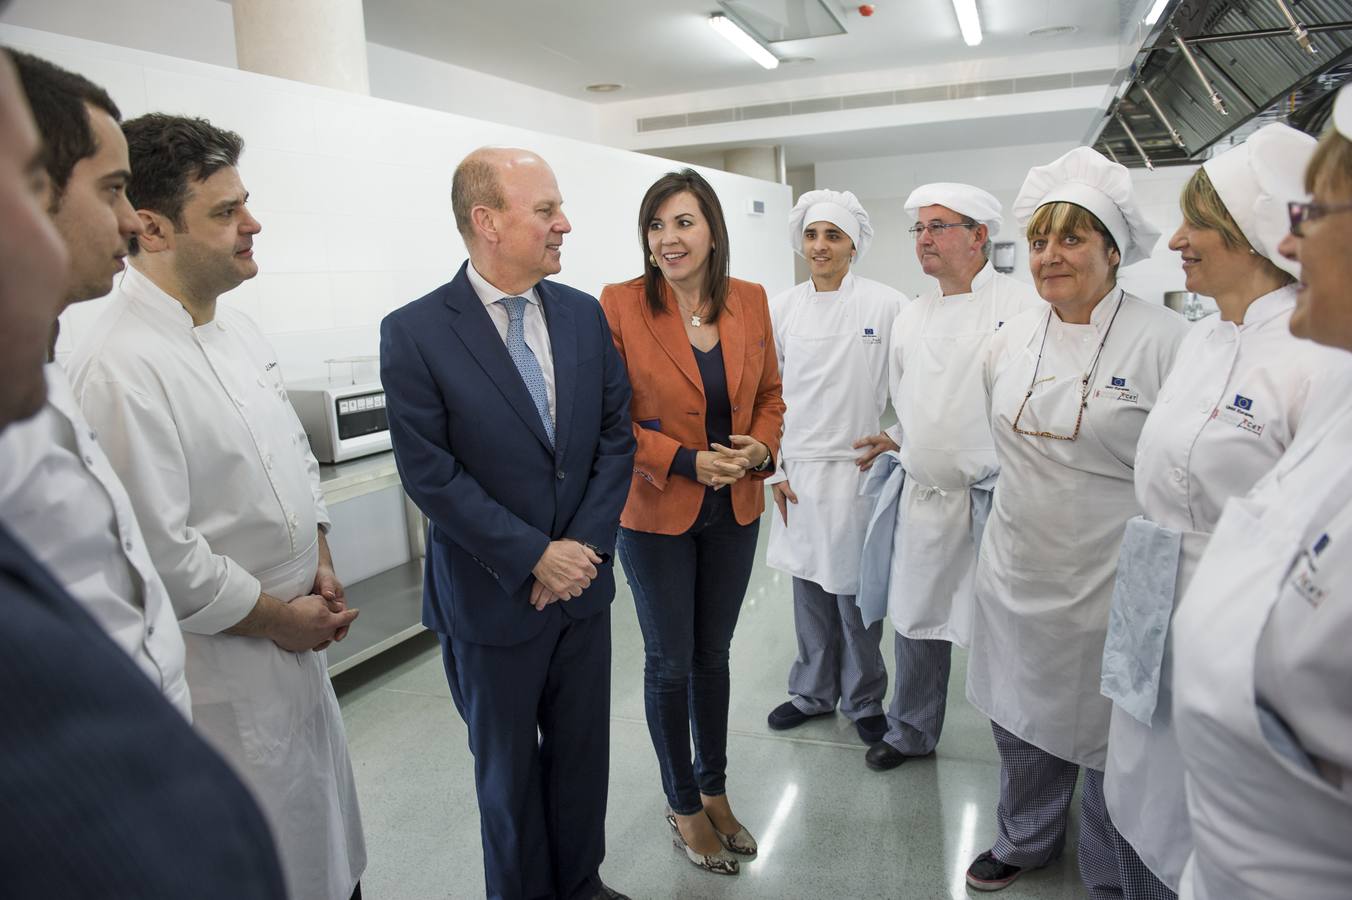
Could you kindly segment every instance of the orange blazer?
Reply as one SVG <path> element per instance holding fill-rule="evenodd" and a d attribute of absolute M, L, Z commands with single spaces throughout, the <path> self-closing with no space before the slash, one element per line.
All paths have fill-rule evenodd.
<path fill-rule="evenodd" d="M 648 307 L 641 278 L 605 287 L 600 298 L 617 348 L 626 365 L 633 392 L 631 411 L 637 447 L 629 496 L 620 521 L 628 529 L 661 534 L 681 534 L 695 523 L 706 489 L 703 484 L 669 472 L 678 447 L 707 451 L 704 389 L 694 354 L 669 287 L 663 284 L 663 292 L 670 311 L 655 317 Z M 773 460 L 777 460 L 785 407 L 766 292 L 759 284 L 731 278 L 727 302 L 717 322 L 729 393 L 734 434 L 748 434 L 769 447 Z M 735 518 L 743 526 L 759 518 L 765 506 L 763 480 L 774 468 L 762 473 L 750 473 L 730 487 Z"/>

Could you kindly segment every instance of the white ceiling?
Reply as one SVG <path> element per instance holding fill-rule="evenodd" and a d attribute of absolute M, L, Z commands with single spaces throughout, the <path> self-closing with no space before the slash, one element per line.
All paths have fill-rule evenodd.
<path fill-rule="evenodd" d="M 960 36 L 950 0 L 876 0 L 872 17 L 860 16 L 857 5 L 831 0 L 848 28 L 848 34 L 771 45 L 778 56 L 811 56 L 817 62 L 766 71 L 722 40 L 705 22 L 709 15 L 720 10 L 715 0 L 397 0 L 365 0 L 365 21 L 368 40 L 572 97 L 600 103 L 823 76 L 959 62 L 976 58 L 1032 56 L 1118 44 L 1122 23 L 1137 15 L 1141 0 L 977 0 L 986 39 L 977 48 L 966 47 Z M 1076 25 L 1076 33 L 1057 37 L 1029 37 L 1029 30 L 1058 25 Z M 626 88 L 614 94 L 588 94 L 583 86 L 600 82 L 619 82 Z"/>

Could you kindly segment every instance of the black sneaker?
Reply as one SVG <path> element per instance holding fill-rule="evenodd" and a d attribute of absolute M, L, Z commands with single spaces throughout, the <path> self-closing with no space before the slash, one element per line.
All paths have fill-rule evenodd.
<path fill-rule="evenodd" d="M 979 891 L 991 892 L 1000 890 L 1008 886 L 1020 876 L 1023 868 L 1002 862 L 988 850 L 979 855 L 967 870 L 966 879 L 968 886 Z"/>
<path fill-rule="evenodd" d="M 767 725 L 774 730 L 785 730 L 794 728 L 815 717 L 802 712 L 790 701 L 786 701 L 775 708 L 767 717 Z M 831 715 L 832 711 L 816 715 Z"/>

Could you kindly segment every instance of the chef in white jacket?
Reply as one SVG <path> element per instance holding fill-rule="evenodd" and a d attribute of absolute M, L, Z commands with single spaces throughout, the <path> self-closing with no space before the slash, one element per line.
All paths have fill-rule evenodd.
<path fill-rule="evenodd" d="M 1183 222 L 1169 244 L 1182 255 L 1187 289 L 1216 299 L 1220 313 L 1193 326 L 1142 432 L 1136 455 L 1135 488 L 1144 516 L 1129 522 L 1120 557 L 1104 659 L 1102 692 L 1114 701 L 1104 788 L 1111 821 L 1126 840 L 1119 853 L 1136 854 L 1172 893 L 1191 849 L 1181 756 L 1172 727 L 1168 624 L 1228 499 L 1245 494 L 1272 466 L 1310 422 L 1309 399 L 1314 386 L 1352 395 L 1352 356 L 1293 337 L 1287 327 L 1295 305 L 1297 264 L 1280 256 L 1276 247 L 1288 230 L 1287 200 L 1304 195 L 1301 177 L 1316 143 L 1311 137 L 1282 124 L 1270 124 L 1251 135 L 1245 142 L 1205 163 L 1190 179 L 1182 194 Z"/>
<path fill-rule="evenodd" d="M 786 405 L 783 440 L 776 473 L 769 480 L 777 509 L 772 520 L 766 563 L 792 576 L 798 654 L 787 679 L 790 699 L 769 713 L 768 726 L 781 731 L 839 708 L 853 722 L 862 741 L 871 744 L 881 739 L 886 727 L 882 706 L 888 678 L 880 648 L 881 622 L 864 623 L 856 599 L 862 543 L 871 504 L 860 492 L 857 442 L 877 431 L 888 401 L 887 353 L 892 325 L 906 298 L 894 289 L 854 274 L 850 268 L 869 248 L 873 234 L 867 213 L 851 192 L 816 190 L 805 193 L 790 213 L 789 243 L 810 262 L 811 278 L 769 301 Z"/>
<path fill-rule="evenodd" d="M 1021 312 L 1044 306 L 1032 286 L 995 271 L 989 260 L 990 238 L 999 230 L 1002 218 L 1001 202 L 984 189 L 961 183 L 931 183 L 916 188 L 905 202 L 918 261 L 936 285 L 900 313 L 891 335 L 890 362 L 891 399 L 899 422 L 875 439 L 866 460 L 883 450 L 900 451 L 889 477 L 902 479 L 896 511 L 871 525 L 884 531 L 878 544 L 890 557 L 884 578 L 868 584 L 879 596 L 860 596 L 860 607 L 880 613 L 885 607 L 894 629 L 894 689 L 887 713 L 888 734 L 866 752 L 866 765 L 879 771 L 895 768 L 909 757 L 931 754 L 940 739 L 945 715 L 952 645 L 968 646 L 978 537 L 998 468 L 989 430 L 981 361 L 996 331 Z"/>
<path fill-rule="evenodd" d="M 1276 897 L 1328 900 L 1347 898 L 1352 877 L 1348 838 L 1352 831 L 1352 652 L 1352 466 L 1352 398 L 1343 385 L 1319 382 L 1293 445 L 1247 495 L 1229 500 L 1176 614 L 1173 633 L 1174 723 L 1186 770 L 1193 852 L 1181 876 L 1180 897 L 1201 900 L 1257 900 Z M 1292 334 L 1352 352 L 1352 189 L 1352 93 L 1344 87 L 1334 105 L 1333 128 L 1320 140 L 1303 185 L 1313 193 L 1313 203 L 1300 203 L 1290 217 L 1298 237 L 1285 237 L 1280 250 L 1301 264 L 1300 287 L 1290 325 Z"/>
<path fill-rule="evenodd" d="M 1028 235 L 1031 273 L 1046 306 L 1011 319 L 991 342 L 984 366 L 1000 480 L 979 553 L 967 694 L 974 705 L 991 719 L 1002 766 L 997 841 L 968 867 L 968 883 L 976 889 L 998 890 L 1027 870 L 1047 865 L 1061 853 L 1078 769 L 1084 766 L 1079 849 L 1080 874 L 1092 899 L 1122 896 L 1102 792 L 1111 703 L 1100 694 L 1102 652 L 1119 547 L 1127 521 L 1138 513 L 1132 478 L 1137 439 L 1186 331 L 1187 322 L 1169 310 L 1126 294 L 1116 284 L 1117 268 L 1147 258 L 1159 235 L 1136 207 L 1129 172 L 1088 147 L 1078 147 L 1050 164 L 1030 169 L 1013 208 Z"/>
<path fill-rule="evenodd" d="M 77 397 L 132 498 L 157 568 L 168 588 L 185 635 L 194 723 L 251 786 L 272 827 L 290 895 L 298 900 L 348 900 L 358 889 L 366 854 L 353 778 L 339 707 L 327 674 L 324 645 L 342 637 L 357 612 L 345 607 L 323 535 L 328 523 L 314 459 L 285 391 L 275 353 L 251 319 L 216 298 L 258 272 L 251 246 L 260 226 L 249 212 L 236 164 L 243 145 L 238 136 L 196 119 L 149 114 L 125 124 L 133 173 L 127 192 L 144 225 L 131 260 L 92 336 L 77 348 L 71 361 Z"/>
<path fill-rule="evenodd" d="M 82 416 L 61 363 L 46 364 L 47 404 L 34 418 L 11 425 L 0 436 L 0 519 L 104 629 L 185 717 L 191 718 L 183 639 L 165 587 L 155 569 L 129 498 L 100 445 L 97 433 Z M 141 232 L 140 221 L 124 194 L 129 171 L 127 144 L 119 125 L 119 110 L 103 89 L 80 76 L 37 58 L 16 52 L 12 55 L 47 149 L 43 157 L 54 195 L 47 208 L 71 255 L 66 306 L 106 295 L 124 263 L 129 241 Z"/>

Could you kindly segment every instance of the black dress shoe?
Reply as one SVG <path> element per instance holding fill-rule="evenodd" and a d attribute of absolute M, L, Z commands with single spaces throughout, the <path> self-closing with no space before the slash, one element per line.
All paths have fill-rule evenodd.
<path fill-rule="evenodd" d="M 873 745 L 866 751 L 865 760 L 867 766 L 871 769 L 877 771 L 885 771 L 893 769 L 910 759 L 927 757 L 933 755 L 933 751 L 925 754 L 911 755 L 904 753 L 884 741 L 879 741 Z"/>
<path fill-rule="evenodd" d="M 882 741 L 888 730 L 888 725 L 885 715 L 879 714 L 856 720 L 855 727 L 858 735 L 864 743 L 871 746 Z"/>
<path fill-rule="evenodd" d="M 597 894 L 595 894 L 593 900 L 631 900 L 628 896 L 620 893 L 602 884 Z"/>
<path fill-rule="evenodd" d="M 774 730 L 786 730 L 794 728 L 815 717 L 832 714 L 832 711 L 811 715 L 801 712 L 790 700 L 776 707 L 767 718 L 767 725 Z"/>

